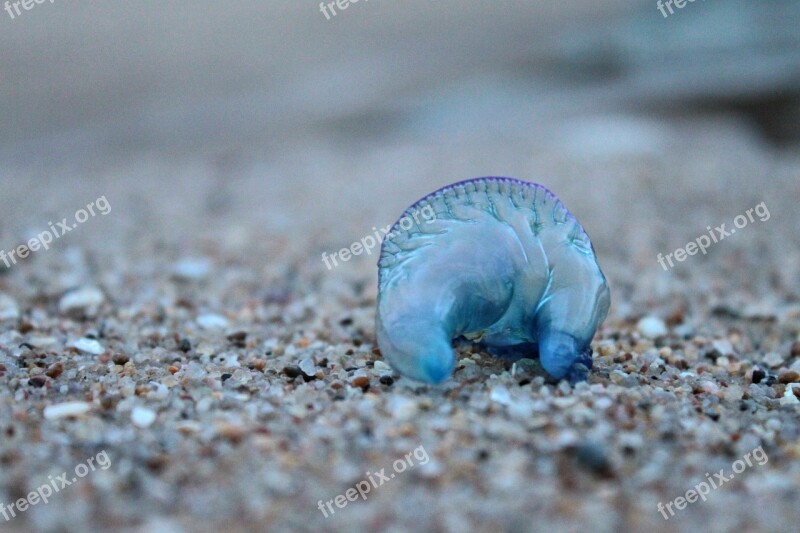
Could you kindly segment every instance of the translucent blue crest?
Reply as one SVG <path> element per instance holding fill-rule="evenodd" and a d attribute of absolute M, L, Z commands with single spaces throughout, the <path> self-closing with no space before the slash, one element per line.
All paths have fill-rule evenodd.
<path fill-rule="evenodd" d="M 591 340 L 608 311 L 611 293 L 596 260 L 592 244 L 580 224 L 553 193 L 539 185 L 508 178 L 488 177 L 459 182 L 436 191 L 410 207 L 393 226 L 382 246 L 379 262 L 379 287 L 376 322 L 378 343 L 384 357 L 402 375 L 428 383 L 440 383 L 452 374 L 456 360 L 451 340 L 461 336 L 484 344 L 491 353 L 509 358 L 539 357 L 543 367 L 554 379 L 569 378 L 572 382 L 586 379 L 591 368 Z"/>

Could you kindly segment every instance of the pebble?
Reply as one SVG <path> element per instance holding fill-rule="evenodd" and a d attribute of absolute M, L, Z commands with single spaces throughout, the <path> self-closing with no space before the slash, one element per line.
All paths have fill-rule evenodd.
<path fill-rule="evenodd" d="M 639 434 L 630 432 L 626 432 L 619 435 L 619 444 L 621 449 L 639 450 L 645 446 L 645 440 L 643 436 Z"/>
<path fill-rule="evenodd" d="M 607 409 L 613 405 L 614 405 L 614 401 L 610 398 L 605 396 L 603 396 L 596 399 L 594 403 L 594 407 L 599 410 L 603 410 Z"/>
<path fill-rule="evenodd" d="M 792 345 L 790 349 L 790 355 L 793 357 L 800 357 L 800 341 L 795 341 Z"/>
<path fill-rule="evenodd" d="M 720 356 L 734 355 L 734 349 L 731 342 L 726 339 L 721 340 L 716 340 L 712 342 L 712 346 L 713 350 L 717 352 Z"/>
<path fill-rule="evenodd" d="M 553 444 L 555 445 L 556 449 L 560 449 L 572 447 L 577 445 L 578 439 L 578 434 L 574 430 L 570 428 L 566 428 L 558 431 L 553 440 Z"/>
<path fill-rule="evenodd" d="M 213 313 L 208 313 L 201 315 L 197 318 L 197 322 L 200 327 L 204 329 L 223 329 L 228 327 L 229 323 L 227 319 L 221 315 Z"/>
<path fill-rule="evenodd" d="M 664 321 L 657 317 L 649 316 L 643 318 L 638 321 L 637 326 L 638 331 L 645 337 L 651 339 L 667 335 L 668 332 L 667 327 Z"/>
<path fill-rule="evenodd" d="M 239 424 L 221 423 L 216 428 L 217 433 L 222 437 L 234 443 L 240 442 L 247 434 L 247 428 Z"/>
<path fill-rule="evenodd" d="M 220 365 L 226 368 L 239 368 L 241 365 L 238 359 L 238 354 L 232 353 L 226 353 L 218 355 L 218 360 Z"/>
<path fill-rule="evenodd" d="M 70 345 L 82 352 L 94 355 L 99 355 L 105 352 L 105 348 L 96 340 L 87 338 L 84 337 L 76 340 Z"/>
<path fill-rule="evenodd" d="M 392 370 L 390 366 L 384 362 L 380 360 L 376 360 L 374 364 L 374 368 L 376 372 L 382 373 L 387 372 L 391 372 Z"/>
<path fill-rule="evenodd" d="M 28 338 L 28 344 L 40 349 L 54 346 L 58 343 L 58 339 L 51 337 L 47 337 L 36 336 Z"/>
<path fill-rule="evenodd" d="M 79 312 L 88 316 L 94 316 L 105 299 L 103 292 L 96 287 L 84 287 L 65 293 L 61 298 L 59 302 L 59 311 L 64 314 L 69 314 Z"/>
<path fill-rule="evenodd" d="M 246 347 L 246 341 L 248 334 L 246 331 L 237 331 L 226 336 L 226 339 L 231 342 L 234 346 L 242 348 Z"/>
<path fill-rule="evenodd" d="M 28 385 L 39 388 L 44 387 L 47 382 L 47 378 L 42 375 L 38 375 L 31 377 L 28 381 Z"/>
<path fill-rule="evenodd" d="M 12 320 L 16 320 L 20 317 L 19 309 L 15 300 L 6 294 L 0 294 L 0 321 Z"/>
<path fill-rule="evenodd" d="M 517 373 L 538 374 L 544 373 L 539 361 L 534 359 L 526 358 L 521 358 L 516 363 Z"/>
<path fill-rule="evenodd" d="M 300 367 L 296 365 L 289 365 L 283 368 L 283 372 L 286 376 L 291 378 L 295 378 L 299 377 L 303 373 Z"/>
<path fill-rule="evenodd" d="M 149 427 L 155 422 L 157 415 L 155 411 L 144 407 L 135 407 L 131 413 L 131 420 L 135 426 L 143 429 Z"/>
<path fill-rule="evenodd" d="M 316 367 L 312 359 L 308 358 L 303 358 L 299 364 L 299 368 L 306 377 L 312 377 L 316 372 Z"/>
<path fill-rule="evenodd" d="M 579 399 L 573 395 L 568 396 L 558 397 L 552 398 L 551 403 L 556 407 L 561 409 L 565 409 L 571 407 L 575 405 L 579 402 Z"/>
<path fill-rule="evenodd" d="M 740 386 L 736 385 L 730 385 L 725 389 L 724 394 L 725 400 L 731 402 L 735 402 L 741 400 L 743 396 L 743 390 Z"/>
<path fill-rule="evenodd" d="M 591 472 L 602 477 L 611 477 L 613 474 L 612 466 L 607 453 L 603 446 L 593 443 L 584 442 L 578 445 L 575 450 L 575 456 L 579 465 Z"/>
<path fill-rule="evenodd" d="M 208 277 L 212 270 L 212 262 L 206 258 L 184 258 L 175 263 L 172 270 L 173 276 L 177 279 L 188 281 L 199 281 Z"/>
<path fill-rule="evenodd" d="M 779 401 L 780 405 L 795 405 L 800 404 L 800 401 L 794 393 L 793 391 L 793 387 L 787 386 L 783 395 Z"/>
<path fill-rule="evenodd" d="M 49 378 L 55 379 L 59 377 L 63 373 L 64 369 L 63 364 L 58 362 L 49 366 L 45 373 Z"/>
<path fill-rule="evenodd" d="M 502 405 L 509 405 L 513 402 L 509 392 L 507 388 L 503 386 L 496 386 L 491 389 L 490 395 L 490 399 L 494 402 L 498 403 Z"/>
<path fill-rule="evenodd" d="M 716 395 L 719 391 L 719 386 L 715 383 L 711 381 L 701 381 L 700 386 L 701 390 L 706 393 Z"/>
<path fill-rule="evenodd" d="M 430 480 L 440 478 L 443 474 L 445 470 L 442 464 L 438 461 L 431 459 L 427 463 L 421 464 L 419 469 L 416 472 L 419 477 Z"/>
<path fill-rule="evenodd" d="M 630 388 L 638 387 L 640 383 L 639 382 L 638 374 L 628 374 L 621 380 L 620 384 L 625 387 Z"/>
<path fill-rule="evenodd" d="M 508 413 L 511 418 L 526 422 L 530 420 L 533 414 L 534 409 L 533 406 L 533 402 L 523 400 L 521 401 L 513 401 L 508 407 Z"/>
<path fill-rule="evenodd" d="M 780 354 L 776 352 L 769 352 L 764 358 L 764 362 L 769 366 L 773 368 L 779 367 L 783 364 L 784 360 Z"/>
<path fill-rule="evenodd" d="M 169 395 L 169 390 L 164 384 L 154 381 L 149 382 L 155 389 L 147 394 L 147 398 L 162 401 L 167 399 Z"/>
<path fill-rule="evenodd" d="M 387 403 L 387 409 L 393 418 L 400 420 L 407 420 L 413 417 L 417 414 L 418 410 L 417 402 L 405 396 L 392 396 Z"/>
<path fill-rule="evenodd" d="M 792 370 L 784 370 L 779 373 L 778 379 L 779 383 L 786 384 L 800 382 L 800 372 Z"/>
<path fill-rule="evenodd" d="M 351 381 L 351 385 L 364 389 L 369 386 L 369 378 L 365 376 L 356 376 Z"/>
<path fill-rule="evenodd" d="M 59 404 L 51 405 L 44 408 L 43 415 L 45 419 L 52 420 L 85 414 L 91 410 L 91 404 L 84 402 L 67 402 Z"/>

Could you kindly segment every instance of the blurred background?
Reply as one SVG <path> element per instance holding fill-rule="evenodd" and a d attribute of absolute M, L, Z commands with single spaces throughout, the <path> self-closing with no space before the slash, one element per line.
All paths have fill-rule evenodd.
<path fill-rule="evenodd" d="M 327 21 L 316 2 L 233 2 L 160 2 L 156 5 L 44 3 L 11 19 L 5 11 L 0 19 L 0 179 L 2 183 L 0 243 L 10 246 L 26 231 L 43 225 L 42 211 L 67 214 L 104 192 L 118 213 L 103 223 L 152 227 L 187 242 L 224 224 L 258 228 L 259 235 L 291 235 L 293 241 L 345 244 L 394 219 L 417 198 L 449 182 L 484 175 L 508 175 L 546 184 L 562 197 L 604 247 L 638 216 L 647 217 L 654 231 L 631 227 L 633 241 L 662 239 L 658 246 L 685 244 L 665 236 L 677 213 L 702 211 L 735 196 L 744 209 L 771 181 L 797 177 L 796 152 L 800 129 L 800 1 L 782 0 L 691 3 L 665 19 L 654 2 L 579 1 L 556 5 L 543 2 L 360 2 Z M 599 221 L 607 207 L 620 203 L 628 210 Z"/>

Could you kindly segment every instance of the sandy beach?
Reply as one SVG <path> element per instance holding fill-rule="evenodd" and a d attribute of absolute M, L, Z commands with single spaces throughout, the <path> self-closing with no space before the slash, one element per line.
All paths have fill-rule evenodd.
<path fill-rule="evenodd" d="M 315 4 L 261 6 L 163 3 L 159 11 L 44 3 L 14 19 L 3 18 L 0 108 L 0 250 L 16 259 L 0 268 L 0 530 L 9 532 L 402 531 L 785 531 L 800 523 L 800 230 L 797 203 L 800 193 L 800 40 L 796 36 L 798 2 L 690 4 L 666 19 L 649 3 L 630 10 L 618 2 L 578 2 L 567 8 L 513 2 L 505 8 L 486 3 L 410 2 L 401 6 L 373 1 L 354 4 L 328 21 Z M 468 343 L 458 343 L 458 363 L 451 379 L 439 386 L 422 385 L 394 373 L 376 346 L 377 255 L 360 254 L 329 269 L 323 259 L 395 221 L 414 201 L 449 183 L 480 176 L 508 176 L 540 183 L 556 193 L 587 230 L 611 290 L 612 308 L 593 341 L 594 370 L 586 383 L 551 381 L 534 359 L 507 363 Z M 701 252 L 685 253 L 705 235 L 718 238 Z M 44 249 L 42 232 L 55 235 Z"/>

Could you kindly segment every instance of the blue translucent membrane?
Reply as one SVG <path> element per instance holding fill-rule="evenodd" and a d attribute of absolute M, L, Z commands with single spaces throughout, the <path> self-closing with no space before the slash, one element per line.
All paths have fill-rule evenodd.
<path fill-rule="evenodd" d="M 512 358 L 539 356 L 542 366 L 555 379 L 585 380 L 591 367 L 591 340 L 607 313 L 610 302 L 609 287 L 598 265 L 590 241 L 579 223 L 550 191 L 539 185 L 506 178 L 479 178 L 450 185 L 427 196 L 409 208 L 398 221 L 383 244 L 379 261 L 379 290 L 376 323 L 378 343 L 384 358 L 403 376 L 429 383 L 441 383 L 452 374 L 456 360 L 451 340 L 461 336 L 483 343 L 491 353 Z"/>

